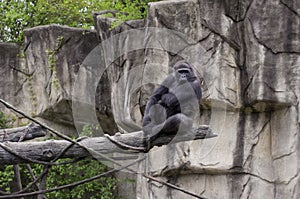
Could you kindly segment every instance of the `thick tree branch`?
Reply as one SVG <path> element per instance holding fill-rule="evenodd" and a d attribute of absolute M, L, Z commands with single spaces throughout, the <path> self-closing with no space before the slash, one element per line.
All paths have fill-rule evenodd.
<path fill-rule="evenodd" d="M 65 140 L 52 140 L 36 142 L 6 142 L 0 144 L 0 160 L 2 164 L 9 164 L 30 163 L 30 160 L 41 161 L 47 162 L 52 161 L 57 157 L 62 158 L 78 158 L 92 156 L 100 159 L 97 154 L 110 154 L 115 152 L 122 153 L 127 153 L 147 152 L 144 150 L 145 143 L 145 139 L 142 131 L 125 134 L 118 133 L 110 138 L 104 137 L 87 138 L 80 141 L 80 145 L 73 144 Z M 207 126 L 200 126 L 197 130 L 177 136 L 174 139 L 169 136 L 164 136 L 160 137 L 154 141 L 152 146 L 159 146 L 168 144 L 171 141 L 175 143 L 178 142 L 215 137 L 216 135 L 212 133 L 211 129 Z M 128 148 L 131 149 L 131 147 L 143 149 L 141 150 L 133 150 L 129 151 Z M 85 149 L 87 148 L 91 149 L 92 154 Z M 114 142 L 110 141 L 114 139 Z M 80 146 L 85 146 L 84 148 Z M 64 151 L 64 153 L 60 152 Z"/>
<path fill-rule="evenodd" d="M 103 159 L 105 159 L 116 164 L 117 165 L 119 165 L 120 164 L 109 157 L 98 152 L 94 151 L 92 151 L 92 149 L 87 147 L 65 135 L 50 127 L 46 125 L 34 118 L 30 116 L 24 112 L 16 108 L 12 105 L 0 98 L 0 103 L 1 103 L 6 107 L 21 115 L 35 123 L 42 127 L 46 129 L 52 134 L 58 136 L 58 137 L 68 141 L 73 145 L 74 144 L 91 152 L 95 154 L 99 157 Z M 13 154 L 20 159 L 26 160 L 28 162 L 32 162 L 33 159 L 27 157 L 21 156 L 14 151 L 9 148 L 1 143 L 0 142 L 0 147 L 8 151 L 12 154 Z M 40 161 L 35 161 L 36 163 Z M 58 157 L 55 158 L 59 158 L 59 155 Z M 30 161 L 28 161 L 28 160 L 32 160 Z"/>

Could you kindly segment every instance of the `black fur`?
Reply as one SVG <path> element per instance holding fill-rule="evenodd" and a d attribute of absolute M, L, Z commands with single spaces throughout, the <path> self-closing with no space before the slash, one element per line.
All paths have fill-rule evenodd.
<path fill-rule="evenodd" d="M 162 134 L 175 135 L 180 131 L 189 131 L 192 127 L 193 119 L 196 113 L 199 109 L 199 102 L 202 96 L 200 82 L 194 73 L 193 69 L 190 64 L 185 61 L 179 61 L 174 65 L 172 74 L 168 76 L 158 88 L 154 90 L 147 103 L 143 120 L 143 130 L 148 141 L 153 141 Z"/>

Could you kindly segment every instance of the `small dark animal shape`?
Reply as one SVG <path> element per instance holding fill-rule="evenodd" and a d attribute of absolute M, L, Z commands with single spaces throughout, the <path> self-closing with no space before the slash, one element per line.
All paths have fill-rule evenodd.
<path fill-rule="evenodd" d="M 180 132 L 191 131 L 194 117 L 199 109 L 199 102 L 202 96 L 200 82 L 195 75 L 193 69 L 189 63 L 185 61 L 179 61 L 174 65 L 172 74 L 168 76 L 158 88 L 151 95 L 147 103 L 142 125 L 146 138 L 147 145 L 163 134 L 168 135 L 175 135 Z"/>

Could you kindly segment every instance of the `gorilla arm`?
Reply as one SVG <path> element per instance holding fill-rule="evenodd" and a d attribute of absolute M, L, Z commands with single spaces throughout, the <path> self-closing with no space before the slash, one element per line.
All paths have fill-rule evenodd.
<path fill-rule="evenodd" d="M 170 115 L 163 124 L 160 124 L 158 128 L 162 133 L 173 135 L 175 133 L 188 131 L 191 129 L 195 115 L 197 112 L 202 95 L 200 83 L 196 78 L 194 81 L 185 83 L 186 84 L 179 85 L 174 89 L 172 89 L 176 95 L 172 93 L 168 93 L 162 96 L 162 100 L 166 107 L 168 116 Z M 179 108 L 179 111 L 175 110 Z"/>
<path fill-rule="evenodd" d="M 175 107 L 180 105 L 180 103 L 185 103 L 183 102 L 191 100 L 191 98 L 195 98 L 199 101 L 201 100 L 202 96 L 202 95 L 200 83 L 197 79 L 192 82 L 188 82 L 182 85 L 183 86 L 178 86 L 177 88 L 173 90 L 173 93 L 168 93 L 164 94 L 161 98 L 161 104 L 162 104 L 168 107 Z M 194 92 L 193 93 L 191 89 L 193 89 Z M 175 93 L 177 94 L 172 94 Z"/>
<path fill-rule="evenodd" d="M 193 81 L 192 86 L 196 95 L 196 96 L 199 102 L 200 101 L 201 101 L 202 96 L 201 85 L 201 84 L 198 79 L 197 79 Z"/>
<path fill-rule="evenodd" d="M 152 117 L 154 116 L 150 114 L 154 111 L 151 111 L 150 109 L 152 106 L 160 103 L 162 95 L 168 93 L 168 88 L 162 85 L 161 85 L 156 89 L 155 89 L 153 93 L 150 97 L 147 103 L 144 116 L 143 119 L 142 126 L 144 127 L 150 123 L 151 123 L 151 115 Z"/>

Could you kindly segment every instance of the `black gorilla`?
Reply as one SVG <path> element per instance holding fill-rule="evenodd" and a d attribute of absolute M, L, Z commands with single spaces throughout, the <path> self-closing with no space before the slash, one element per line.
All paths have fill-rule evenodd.
<path fill-rule="evenodd" d="M 200 82 L 195 75 L 193 69 L 189 63 L 185 61 L 179 61 L 174 65 L 172 74 L 168 76 L 158 88 L 153 92 L 148 101 L 146 107 L 142 125 L 146 137 L 146 141 L 150 142 L 154 140 L 162 134 L 175 135 L 179 132 L 185 132 L 191 130 L 193 122 L 193 118 L 199 109 L 199 102 L 202 96 Z"/>

